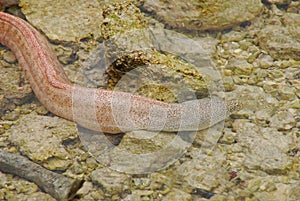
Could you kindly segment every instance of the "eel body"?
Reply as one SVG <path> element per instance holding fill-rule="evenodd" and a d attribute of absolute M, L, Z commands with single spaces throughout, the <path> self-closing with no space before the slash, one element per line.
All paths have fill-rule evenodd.
<path fill-rule="evenodd" d="M 71 83 L 64 71 L 61 65 L 45 37 L 24 20 L 0 11 L 0 42 L 12 50 L 16 57 L 25 74 L 26 79 L 28 79 L 33 91 L 38 99 L 49 111 L 58 116 L 75 122 L 88 129 L 104 132 L 115 133 L 144 129 L 158 131 L 180 131 L 199 130 L 207 128 L 221 121 L 226 117 L 226 113 L 236 109 L 237 105 L 235 101 L 228 102 L 216 97 L 189 101 L 181 103 L 167 103 L 144 97 L 124 92 L 80 87 Z"/>

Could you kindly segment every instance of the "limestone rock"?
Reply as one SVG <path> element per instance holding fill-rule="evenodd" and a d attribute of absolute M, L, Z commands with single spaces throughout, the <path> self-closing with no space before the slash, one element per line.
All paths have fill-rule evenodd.
<path fill-rule="evenodd" d="M 222 0 L 214 1 L 211 0 L 207 1 L 178 1 L 174 0 L 170 1 L 156 0 L 146 0 L 142 6 L 147 12 L 154 13 L 158 19 L 163 21 L 169 25 L 173 27 L 192 30 L 198 30 L 202 31 L 207 30 L 221 30 L 225 29 L 230 28 L 235 25 L 252 20 L 259 15 L 263 7 L 262 1 L 256 0 L 232 1 L 233 0 L 226 1 Z"/>
<path fill-rule="evenodd" d="M 103 186 L 103 188 L 107 191 L 111 193 L 123 191 L 130 188 L 130 177 L 124 174 L 120 173 L 117 172 L 107 168 L 100 168 L 102 169 L 97 169 L 92 172 L 91 174 L 91 178 L 93 182 L 99 185 Z"/>
<path fill-rule="evenodd" d="M 258 36 L 259 44 L 261 48 L 267 51 L 273 58 L 278 59 L 288 59 L 292 58 L 298 61 L 300 60 L 300 43 L 299 39 L 300 33 L 300 15 L 293 13 L 286 13 L 282 18 L 283 26 L 279 25 L 268 25 L 259 32 Z"/>
<path fill-rule="evenodd" d="M 69 154 L 65 149 L 62 144 L 62 139 L 72 138 L 76 131 L 73 123 L 56 117 L 37 116 L 30 114 L 32 115 L 27 115 L 20 119 L 18 124 L 11 128 L 11 134 L 9 137 L 9 141 L 18 147 L 21 153 L 27 156 L 32 160 L 38 163 L 42 163 L 46 168 L 53 170 L 66 170 L 70 166 L 72 162 L 69 156 Z"/>
<path fill-rule="evenodd" d="M 59 1 L 61 0 L 45 0 L 41 1 L 29 0 L 21 0 L 19 6 L 22 7 L 22 10 L 28 20 L 37 28 L 43 31 L 49 38 L 53 40 L 70 41 L 75 41 L 81 38 L 83 38 L 91 34 L 98 36 L 100 32 L 99 29 L 103 19 L 101 9 L 101 4 L 96 0 L 92 0 L 87 3 L 87 2 L 83 0 L 75 2 L 71 0 Z"/>

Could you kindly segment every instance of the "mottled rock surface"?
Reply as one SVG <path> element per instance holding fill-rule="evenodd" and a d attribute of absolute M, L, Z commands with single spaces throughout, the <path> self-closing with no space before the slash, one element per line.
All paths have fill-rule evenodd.
<path fill-rule="evenodd" d="M 54 0 L 45 1 L 25 0 L 27 1 L 20 0 L 19 4 L 22 9 L 22 11 L 26 16 L 26 17 L 33 25 L 37 27 L 46 34 L 48 38 L 52 40 L 69 41 L 79 40 L 81 38 L 86 37 L 92 34 L 99 37 L 99 27 L 101 24 L 103 19 L 101 10 L 101 6 L 100 1 L 94 0 L 87 2 L 83 0 L 74 2 L 75 1 L 69 0 L 61 1 L 57 0 L 53 1 Z"/>
<path fill-rule="evenodd" d="M 13 177 L 12 175 L 4 174 L 0 172 L 0 179 L 1 177 L 0 184 L 0 199 L 3 200 L 25 200 L 23 201 L 37 200 L 54 201 L 56 200 L 49 195 L 45 193 L 41 192 L 39 192 L 39 187 L 34 184 L 19 178 Z"/>
<path fill-rule="evenodd" d="M 124 174 L 112 171 L 106 168 L 101 168 L 103 169 L 98 169 L 94 170 L 91 174 L 91 180 L 95 183 L 102 186 L 105 190 L 112 193 L 116 193 L 121 191 L 129 189 L 130 182 L 129 181 L 130 177 Z"/>
<path fill-rule="evenodd" d="M 273 58 L 278 59 L 291 59 L 300 60 L 300 21 L 300 15 L 293 13 L 285 13 L 281 19 L 281 23 L 268 25 L 262 29 L 258 36 L 260 46 L 270 54 Z"/>
<path fill-rule="evenodd" d="M 64 139 L 72 138 L 76 135 L 76 131 L 73 123 L 66 121 L 62 121 L 56 117 L 53 118 L 44 116 L 28 115 L 20 119 L 18 124 L 11 129 L 11 133 L 9 137 L 9 141 L 18 147 L 18 150 L 24 155 L 25 155 L 35 162 L 44 164 L 43 166 L 51 170 L 66 170 L 72 163 L 69 153 L 66 151 L 61 143 Z"/>
<path fill-rule="evenodd" d="M 178 1 L 174 0 L 170 1 L 156 0 L 145 0 L 141 7 L 148 12 L 155 14 L 156 18 L 163 21 L 167 24 L 173 27 L 183 29 L 204 31 L 205 30 L 221 30 L 226 29 L 245 22 L 250 21 L 260 14 L 263 6 L 259 0 L 255 0 L 233 1 L 229 0 L 225 1 L 224 0 L 210 1 Z"/>

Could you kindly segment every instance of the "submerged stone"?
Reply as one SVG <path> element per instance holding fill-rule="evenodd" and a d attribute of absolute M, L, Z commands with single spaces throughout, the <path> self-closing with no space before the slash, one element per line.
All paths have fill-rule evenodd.
<path fill-rule="evenodd" d="M 25 14 L 28 21 L 37 28 L 43 31 L 51 40 L 70 41 L 75 41 L 90 35 L 94 35 L 99 37 L 100 32 L 99 29 L 101 24 L 103 20 L 101 9 L 102 6 L 100 2 L 96 0 L 85 1 L 85 0 L 76 1 L 68 0 L 61 1 L 59 0 L 45 0 L 41 1 L 29 0 L 21 0 L 19 5 L 22 9 L 22 12 Z"/>
<path fill-rule="evenodd" d="M 283 25 L 268 25 L 263 28 L 258 35 L 259 44 L 261 48 L 267 51 L 273 58 L 278 59 L 293 59 L 299 61 L 300 59 L 300 39 L 299 41 L 300 35 L 300 15 L 293 13 L 285 13 L 282 18 Z"/>
<path fill-rule="evenodd" d="M 66 170 L 70 166 L 72 162 L 70 159 L 69 153 L 67 151 L 62 145 L 62 140 L 72 136 L 72 133 L 75 134 L 75 128 L 72 123 L 65 120 L 62 120 L 57 117 L 51 118 L 52 117 L 29 115 L 27 115 L 19 120 L 19 124 L 15 125 L 11 130 L 11 134 L 9 137 L 9 141 L 18 147 L 19 151 L 24 155 L 28 156 L 32 160 L 38 163 L 40 163 L 45 167 L 51 170 Z"/>
<path fill-rule="evenodd" d="M 263 7 L 263 5 L 260 0 L 246 0 L 242 1 L 228 0 L 221 0 L 215 1 L 211 0 L 205 1 L 179 1 L 173 0 L 169 1 L 157 0 L 145 0 L 141 6 L 145 10 L 150 13 L 155 14 L 156 18 L 163 21 L 167 24 L 173 27 L 177 28 L 202 31 L 209 30 L 222 30 L 227 29 L 239 24 L 252 20 L 259 15 Z"/>

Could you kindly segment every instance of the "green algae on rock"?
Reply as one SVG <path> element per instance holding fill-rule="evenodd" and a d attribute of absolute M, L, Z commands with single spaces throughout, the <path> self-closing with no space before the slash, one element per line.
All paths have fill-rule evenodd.
<path fill-rule="evenodd" d="M 114 3 L 105 5 L 102 9 L 103 15 L 103 23 L 101 26 L 101 33 L 103 38 L 107 40 L 108 39 L 113 36 L 118 35 L 127 34 L 125 33 L 129 30 L 139 29 L 143 29 L 148 27 L 146 22 L 143 16 L 138 8 L 130 1 L 125 1 L 122 3 Z"/>
<path fill-rule="evenodd" d="M 111 82 L 109 83 L 109 87 L 113 87 L 118 90 L 133 93 L 168 102 L 183 102 L 184 100 L 196 98 L 202 98 L 208 96 L 207 84 L 203 78 L 203 74 L 201 75 L 194 66 L 181 61 L 172 55 L 165 55 L 153 50 L 150 54 L 139 54 L 139 58 L 134 56 L 137 54 L 130 54 L 123 60 L 117 60 L 111 67 L 109 73 L 112 74 L 114 78 L 120 78 L 116 80 L 116 88 L 115 83 Z M 133 69 L 130 68 L 136 66 L 138 67 Z M 124 74 L 119 72 L 126 72 L 124 77 Z"/>
<path fill-rule="evenodd" d="M 102 34 L 105 40 L 104 46 L 92 55 L 100 55 L 105 54 L 103 60 L 107 60 L 105 64 L 110 79 L 108 83 L 108 89 L 114 89 L 142 95 L 167 102 L 181 102 L 187 99 L 200 98 L 208 96 L 208 82 L 214 77 L 201 72 L 199 68 L 212 67 L 213 65 L 210 60 L 210 55 L 214 50 L 216 42 L 213 38 L 208 37 L 202 40 L 193 40 L 182 34 L 157 28 L 149 28 L 142 13 L 131 3 L 115 4 L 104 6 L 103 10 L 104 22 L 101 26 Z M 90 66 L 98 66 L 94 61 L 90 61 Z M 97 60 L 98 56 L 93 56 Z M 130 86 L 135 86 L 135 88 L 130 88 Z"/>

